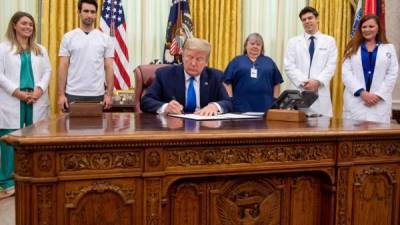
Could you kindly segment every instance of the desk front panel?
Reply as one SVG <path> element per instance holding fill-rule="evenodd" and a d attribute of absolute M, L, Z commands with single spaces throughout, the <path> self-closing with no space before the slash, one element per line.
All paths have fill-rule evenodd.
<path fill-rule="evenodd" d="M 146 114 L 128 114 L 106 114 L 100 118 L 70 118 L 62 116 L 52 120 L 41 122 L 14 133 L 5 139 L 16 148 L 15 170 L 17 185 L 16 204 L 17 224 L 147 224 L 214 224 L 218 225 L 239 224 L 370 224 L 395 225 L 399 224 L 400 140 L 400 127 L 395 125 L 386 125 L 364 122 L 332 120 L 324 118 L 314 118 L 304 123 L 268 122 L 262 120 L 228 121 L 207 121 L 199 122 Z"/>

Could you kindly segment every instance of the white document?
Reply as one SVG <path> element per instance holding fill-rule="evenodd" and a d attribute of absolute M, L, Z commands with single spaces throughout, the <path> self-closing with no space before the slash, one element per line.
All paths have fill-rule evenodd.
<path fill-rule="evenodd" d="M 263 115 L 255 115 L 239 114 L 231 113 L 227 113 L 225 114 L 220 114 L 213 116 L 204 116 L 193 114 L 169 114 L 169 116 L 187 119 L 198 120 L 221 120 L 240 119 L 253 119 L 262 118 Z"/>
<path fill-rule="evenodd" d="M 246 112 L 242 113 L 242 115 L 246 115 L 257 116 L 261 117 L 266 113 L 264 112 Z"/>

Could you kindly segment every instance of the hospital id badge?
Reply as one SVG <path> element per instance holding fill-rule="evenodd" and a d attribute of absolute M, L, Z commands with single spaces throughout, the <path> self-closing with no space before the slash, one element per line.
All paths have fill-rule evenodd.
<path fill-rule="evenodd" d="M 257 70 L 254 66 L 253 69 L 252 67 L 250 73 L 251 71 L 250 75 L 251 73 L 251 78 L 253 78 L 257 79 Z"/>

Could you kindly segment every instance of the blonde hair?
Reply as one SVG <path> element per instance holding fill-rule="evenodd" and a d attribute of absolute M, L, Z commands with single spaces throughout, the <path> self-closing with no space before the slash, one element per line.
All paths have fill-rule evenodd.
<path fill-rule="evenodd" d="M 192 50 L 196 50 L 201 51 L 207 53 L 207 59 L 210 55 L 211 51 L 211 46 L 209 42 L 203 39 L 195 38 L 188 38 L 185 42 L 183 50 L 187 49 Z"/>
<path fill-rule="evenodd" d="M 16 53 L 18 54 L 26 50 L 31 51 L 33 51 L 35 55 L 37 55 L 41 54 L 41 50 L 37 43 L 35 43 L 36 33 L 36 29 L 35 22 L 33 16 L 28 13 L 20 11 L 17 11 L 11 18 L 9 22 L 7 30 L 5 36 L 7 40 L 11 43 L 12 47 L 16 47 Z M 18 41 L 16 36 L 16 32 L 14 27 L 22 17 L 27 17 L 32 21 L 33 25 L 33 31 L 31 36 L 29 37 L 28 42 L 28 48 L 24 49 Z"/>

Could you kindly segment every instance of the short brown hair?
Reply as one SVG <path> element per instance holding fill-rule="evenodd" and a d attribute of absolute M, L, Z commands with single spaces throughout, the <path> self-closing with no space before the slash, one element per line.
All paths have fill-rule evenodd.
<path fill-rule="evenodd" d="M 315 8 L 308 6 L 305 7 L 301 10 L 299 14 L 299 16 L 300 20 L 302 16 L 307 13 L 311 13 L 317 18 L 318 18 L 319 14 L 317 10 Z"/>
<path fill-rule="evenodd" d="M 78 5 L 78 11 L 81 12 L 83 2 L 84 3 L 90 4 L 95 6 L 96 12 L 98 9 L 98 4 L 96 0 L 79 0 Z"/>

